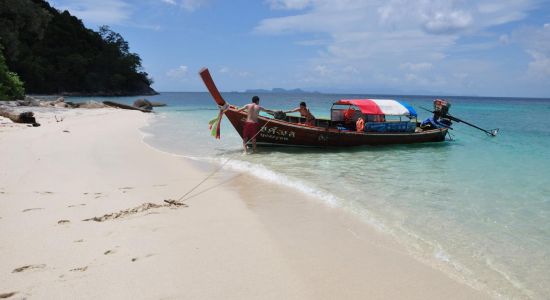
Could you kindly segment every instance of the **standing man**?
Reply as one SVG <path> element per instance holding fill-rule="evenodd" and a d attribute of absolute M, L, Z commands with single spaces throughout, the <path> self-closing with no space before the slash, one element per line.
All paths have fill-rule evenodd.
<path fill-rule="evenodd" d="M 243 130 L 243 142 L 244 154 L 248 153 L 247 152 L 247 143 L 251 140 L 253 147 L 253 152 L 256 152 L 256 136 L 259 132 L 260 128 L 260 125 L 258 121 L 258 118 L 260 111 L 264 111 L 268 113 L 273 114 L 274 112 L 258 105 L 260 100 L 258 96 L 252 96 L 252 103 L 246 105 L 238 110 L 239 112 L 247 110 L 247 118 Z"/>

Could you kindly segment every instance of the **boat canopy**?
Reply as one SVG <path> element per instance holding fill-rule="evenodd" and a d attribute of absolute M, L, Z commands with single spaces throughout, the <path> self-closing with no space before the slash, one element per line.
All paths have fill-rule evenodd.
<path fill-rule="evenodd" d="M 348 105 L 353 105 L 359 107 L 362 113 L 368 115 L 396 115 L 400 116 L 404 115 L 407 116 L 416 117 L 417 115 L 416 111 L 409 105 L 405 103 L 394 100 L 386 99 L 341 99 L 333 104 Z"/>

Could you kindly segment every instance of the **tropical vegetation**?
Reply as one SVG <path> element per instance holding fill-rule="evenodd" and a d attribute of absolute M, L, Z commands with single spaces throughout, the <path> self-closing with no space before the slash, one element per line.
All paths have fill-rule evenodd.
<path fill-rule="evenodd" d="M 4 47 L 3 52 L 8 69 L 18 74 L 25 85 L 26 92 L 34 94 L 79 94 L 112 95 L 152 94 L 156 92 L 150 87 L 152 80 L 143 69 L 139 55 L 130 51 L 128 43 L 123 37 L 106 26 L 102 26 L 96 31 L 86 28 L 81 20 L 72 15 L 67 11 L 58 11 L 43 0 L 1 0 L 0 5 L 0 42 Z M 15 79 L 14 73 L 9 73 L 8 77 Z M 7 77 L 4 73 L 1 78 Z"/>

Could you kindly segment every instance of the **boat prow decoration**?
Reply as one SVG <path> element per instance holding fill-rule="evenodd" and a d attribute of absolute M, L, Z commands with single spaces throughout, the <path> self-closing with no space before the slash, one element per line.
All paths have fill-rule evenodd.
<path fill-rule="evenodd" d="M 212 78 L 208 69 L 206 68 L 202 68 L 199 72 L 199 74 L 207 88 L 209 92 L 212 96 L 217 104 L 222 107 L 226 105 L 226 102 L 221 95 L 221 94 L 217 88 Z"/>

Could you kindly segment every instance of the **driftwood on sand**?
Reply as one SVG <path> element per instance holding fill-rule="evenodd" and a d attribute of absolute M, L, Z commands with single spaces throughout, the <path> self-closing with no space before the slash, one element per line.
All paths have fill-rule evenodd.
<path fill-rule="evenodd" d="M 133 106 L 121 103 L 109 101 L 104 101 L 103 103 L 108 106 L 112 107 L 125 109 L 132 110 L 138 110 L 144 112 L 150 112 L 153 110 L 149 110 L 138 107 Z"/>
<path fill-rule="evenodd" d="M 144 112 L 152 112 L 153 108 L 153 107 L 166 106 L 166 104 L 157 102 L 150 102 L 149 100 L 145 99 L 139 99 L 135 101 L 134 101 L 133 105 L 129 105 L 121 103 L 110 101 L 104 101 L 103 103 L 108 106 L 125 109 L 134 110 L 138 110 Z"/>
<path fill-rule="evenodd" d="M 139 99 L 134 102 L 133 106 L 121 103 L 109 101 L 104 101 L 103 103 L 91 100 L 81 103 L 75 103 L 67 101 L 62 97 L 60 97 L 54 100 L 48 100 L 38 99 L 27 95 L 24 100 L 6 101 L 0 101 L 0 116 L 7 118 L 16 123 L 32 124 L 32 126 L 36 127 L 41 125 L 36 121 L 35 114 L 31 111 L 26 111 L 27 108 L 31 110 L 33 106 L 39 110 L 43 108 L 62 109 L 82 108 L 89 109 L 95 109 L 108 107 L 112 107 L 135 110 L 138 110 L 142 112 L 151 112 L 155 106 L 165 106 L 165 104 L 157 102 L 151 102 L 146 99 Z M 56 116 L 56 121 L 60 122 L 57 118 Z"/>
<path fill-rule="evenodd" d="M 29 111 L 25 112 L 20 112 L 22 113 L 15 112 L 3 107 L 0 107 L 0 116 L 7 118 L 16 123 L 20 123 L 31 124 L 35 127 L 40 126 L 40 124 L 36 122 L 36 120 L 34 116 L 34 113 Z"/>

